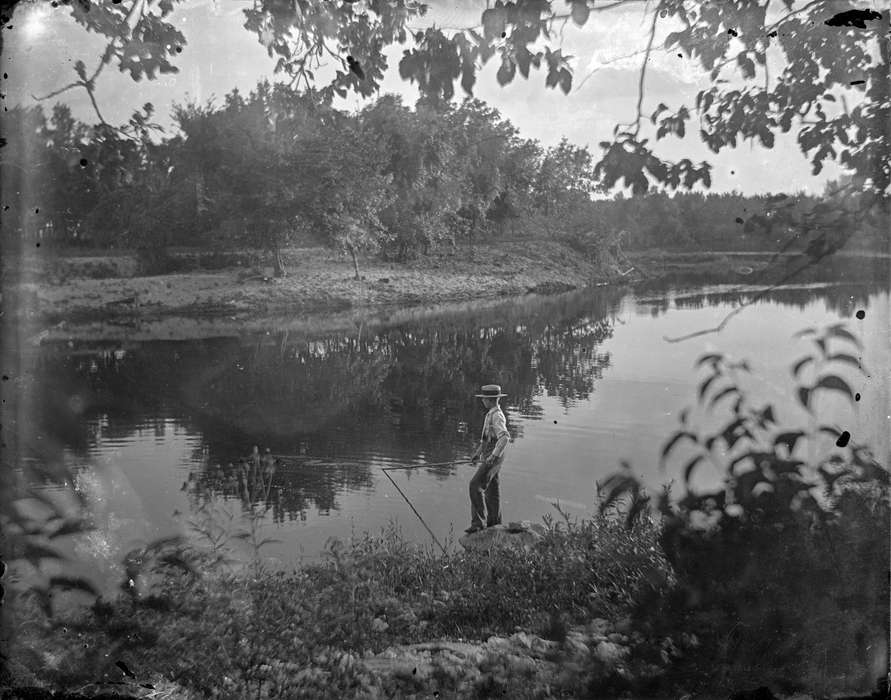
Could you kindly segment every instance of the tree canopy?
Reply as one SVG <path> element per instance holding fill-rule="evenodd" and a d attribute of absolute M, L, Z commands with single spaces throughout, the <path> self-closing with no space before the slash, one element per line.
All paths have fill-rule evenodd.
<path fill-rule="evenodd" d="M 636 118 L 628 125 L 616 125 L 613 141 L 601 143 L 602 153 L 594 172 L 607 189 L 620 182 L 641 194 L 655 184 L 673 188 L 710 184 L 710 165 L 683 159 L 673 163 L 659 158 L 644 132 L 652 121 L 656 140 L 694 134 L 716 153 L 750 139 L 771 148 L 778 133 L 792 132 L 817 173 L 828 160 L 836 162 L 855 175 L 855 187 L 878 195 L 886 195 L 891 179 L 888 124 L 891 120 L 891 99 L 888 92 L 889 14 L 861 8 L 851 0 L 740 0 L 704 4 L 687 0 L 657 0 L 648 5 L 651 18 L 641 64 Z M 254 34 L 276 61 L 276 71 L 296 86 L 318 91 L 326 100 L 353 91 L 366 98 L 377 93 L 387 66 L 387 49 L 397 44 L 404 48 L 398 68 L 401 78 L 417 84 L 423 96 L 450 101 L 459 90 L 472 97 L 480 69 L 489 62 L 498 62 L 497 80 L 502 85 L 543 72 L 546 87 L 569 92 L 574 80 L 573 57 L 562 53 L 559 28 L 570 22 L 579 26 L 610 21 L 610 13 L 637 0 L 523 0 L 487 3 L 474 27 L 417 27 L 429 7 L 415 0 L 371 0 L 332 2 L 325 0 L 255 0 L 244 12 L 244 28 Z M 62 89 L 85 88 L 93 98 L 96 81 L 105 66 L 111 65 L 139 80 L 177 71 L 177 58 L 188 38 L 173 25 L 173 17 L 183 0 L 106 0 L 69 3 L 73 19 L 87 30 L 107 37 L 107 47 L 91 74 L 81 62 L 75 66 L 76 80 Z M 660 46 L 697 60 L 713 84 L 691 97 L 691 104 L 659 105 L 652 115 L 642 113 L 647 65 L 663 27 L 671 29 Z M 320 65 L 333 59 L 339 67 L 330 80 L 320 78 Z"/>
<path fill-rule="evenodd" d="M 188 103 L 173 108 L 178 132 L 157 138 L 150 103 L 132 115 L 127 136 L 105 125 L 90 126 L 73 118 L 68 107 L 58 104 L 47 119 L 41 107 L 14 108 L 5 115 L 12 132 L 34 134 L 29 150 L 18 140 L 6 148 L 0 168 L 5 184 L 19 179 L 27 185 L 10 205 L 22 216 L 19 239 L 29 242 L 143 249 L 152 272 L 164 271 L 165 260 L 150 257 L 168 246 L 193 246 L 213 250 L 244 248 L 269 250 L 282 274 L 281 248 L 290 245 L 325 245 L 352 255 L 357 278 L 361 253 L 378 253 L 400 262 L 437 248 L 515 238 L 562 240 L 583 255 L 599 261 L 610 242 L 636 248 L 772 250 L 797 226 L 808 224 L 823 210 L 825 234 L 842 241 L 857 233 L 859 248 L 876 248 L 883 229 L 824 215 L 851 182 L 835 183 L 819 198 L 652 191 L 643 196 L 606 198 L 595 177 L 590 149 L 563 140 L 551 147 L 521 138 L 512 123 L 487 104 L 469 97 L 459 104 L 422 99 L 412 108 L 397 95 L 385 95 L 353 114 L 336 109 L 319 94 L 263 81 L 247 95 L 233 89 L 220 105 Z M 813 241 L 801 237 L 791 249 L 804 251 Z"/>

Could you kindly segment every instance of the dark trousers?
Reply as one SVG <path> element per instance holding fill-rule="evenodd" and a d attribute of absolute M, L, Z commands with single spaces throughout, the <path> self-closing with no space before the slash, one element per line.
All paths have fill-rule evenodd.
<path fill-rule="evenodd" d="M 471 479 L 469 488 L 471 505 L 471 527 L 477 528 L 490 527 L 501 523 L 499 471 L 504 459 L 503 454 L 493 465 L 487 466 L 484 462 L 479 465 L 475 474 Z"/>

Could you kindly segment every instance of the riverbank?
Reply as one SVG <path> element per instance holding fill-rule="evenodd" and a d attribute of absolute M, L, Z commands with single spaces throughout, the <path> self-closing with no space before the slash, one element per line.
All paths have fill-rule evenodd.
<path fill-rule="evenodd" d="M 8 318 L 15 317 L 29 344 L 62 339 L 187 339 L 236 335 L 275 328 L 293 330 L 334 330 L 351 327 L 373 317 L 382 318 L 450 305 L 457 307 L 493 305 L 504 299 L 532 293 L 551 294 L 593 285 L 652 284 L 694 277 L 703 282 L 750 283 L 767 260 L 764 254 L 682 253 L 643 252 L 629 254 L 624 261 L 595 261 L 556 241 L 515 241 L 489 246 L 444 251 L 405 263 L 391 263 L 370 259 L 363 262 L 356 280 L 350 259 L 323 248 L 291 249 L 284 254 L 287 276 L 275 279 L 270 268 L 255 264 L 258 258 L 246 254 L 229 259 L 213 258 L 214 269 L 201 269 L 201 261 L 183 259 L 194 269 L 158 275 L 140 274 L 139 260 L 133 255 L 32 257 L 24 262 L 15 285 L 7 285 L 4 301 Z"/>
<path fill-rule="evenodd" d="M 847 649 L 837 674 L 825 669 L 824 652 L 839 651 L 837 641 L 824 633 L 826 620 L 814 619 L 787 631 L 790 636 L 818 642 L 801 661 L 789 657 L 784 641 L 743 634 L 732 649 L 721 649 L 719 642 L 734 631 L 718 610 L 683 607 L 680 616 L 671 609 L 686 595 L 662 549 L 664 534 L 656 519 L 641 518 L 629 528 L 618 518 L 596 515 L 583 521 L 549 522 L 538 542 L 486 551 L 471 549 L 446 555 L 407 544 L 396 529 L 329 545 L 327 561 L 290 572 L 267 571 L 259 561 L 241 571 L 230 571 L 214 552 L 189 551 L 170 543 L 146 550 L 131 564 L 127 593 L 78 610 L 58 610 L 54 619 L 42 618 L 38 598 L 17 598 L 12 609 L 17 632 L 9 663 L 14 683 L 80 693 L 85 698 L 116 690 L 130 697 L 201 698 L 478 698 L 507 697 L 525 700 L 565 697 L 715 697 L 811 700 L 864 689 L 879 675 Z M 828 623 L 866 619 L 864 609 L 832 611 Z M 794 609 L 796 592 L 778 588 L 775 601 L 781 609 Z M 756 632 L 769 623 L 748 621 Z"/>

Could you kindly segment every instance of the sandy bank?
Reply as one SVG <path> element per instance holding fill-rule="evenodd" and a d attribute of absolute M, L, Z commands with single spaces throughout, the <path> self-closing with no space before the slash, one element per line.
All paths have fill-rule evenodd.
<path fill-rule="evenodd" d="M 360 268 L 362 279 L 356 280 L 350 260 L 324 248 L 290 250 L 286 256 L 287 276 L 279 280 L 263 274 L 262 268 L 236 267 L 214 271 L 199 271 L 152 276 L 87 277 L 69 273 L 60 279 L 59 275 L 25 274 L 8 303 L 27 331 L 28 342 L 67 337 L 158 339 L 196 338 L 258 331 L 268 327 L 300 329 L 321 324 L 347 327 L 371 315 L 390 315 L 408 307 L 416 314 L 426 308 L 445 305 L 488 304 L 517 295 L 563 291 L 605 281 L 606 276 L 594 264 L 568 248 L 555 242 L 522 242 L 498 246 L 478 246 L 472 255 L 465 249 L 441 253 L 404 264 L 367 260 Z"/>
<path fill-rule="evenodd" d="M 241 264 L 217 270 L 200 270 L 153 276 L 136 276 L 133 256 L 83 256 L 26 260 L 16 285 L 5 285 L 3 303 L 7 322 L 14 319 L 22 347 L 66 339 L 119 340 L 177 340 L 239 335 L 273 330 L 303 333 L 333 332 L 386 322 L 410 321 L 434 314 L 495 307 L 509 299 L 531 293 L 548 294 L 593 285 L 634 283 L 655 284 L 729 283 L 734 284 L 771 283 L 758 277 L 770 257 L 764 253 L 666 253 L 659 251 L 632 252 L 622 264 L 599 264 L 557 241 L 514 241 L 493 245 L 444 251 L 403 264 L 364 260 L 357 281 L 350 259 L 323 248 L 291 249 L 285 254 L 287 277 L 272 279 L 271 269 Z M 622 265 L 635 266 L 629 275 L 619 275 Z"/>

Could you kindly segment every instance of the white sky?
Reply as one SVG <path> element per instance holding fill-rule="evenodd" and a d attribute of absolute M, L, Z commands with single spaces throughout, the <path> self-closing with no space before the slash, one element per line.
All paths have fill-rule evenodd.
<path fill-rule="evenodd" d="M 496 107 L 520 129 L 522 135 L 552 146 L 565 136 L 579 145 L 588 145 L 597 158 L 599 141 L 610 140 L 614 126 L 634 118 L 640 62 L 648 28 L 644 1 L 628 7 L 592 15 L 584 29 L 567 22 L 562 35 L 563 51 L 575 57 L 573 90 L 569 95 L 544 87 L 545 72 L 532 72 L 528 81 L 518 75 L 510 85 L 500 88 L 496 82 L 497 58 L 479 73 L 474 95 Z M 175 63 L 181 72 L 138 83 L 109 66 L 97 84 L 97 99 L 107 121 L 121 123 L 144 102 L 153 102 L 159 122 L 168 126 L 171 104 L 192 99 L 203 102 L 215 96 L 218 104 L 233 87 L 247 93 L 263 78 L 274 79 L 274 63 L 254 35 L 243 28 L 242 9 L 251 5 L 241 0 L 191 0 L 178 6 L 171 19 L 189 41 Z M 3 85 L 7 105 L 34 104 L 33 96 L 56 90 L 75 78 L 73 67 L 78 58 L 86 62 L 88 73 L 96 66 L 104 44 L 101 37 L 90 35 L 74 23 L 67 6 L 52 7 L 47 0 L 31 0 L 16 7 L 11 29 L 4 32 Z M 834 167 L 826 167 L 819 177 L 810 176 L 810 166 L 791 137 L 778 138 L 775 148 L 769 150 L 747 143 L 734 150 L 712 155 L 698 140 L 694 123 L 689 123 L 693 135 L 682 141 L 670 139 L 657 143 L 657 153 L 669 159 L 688 157 L 695 162 L 707 160 L 713 164 L 712 191 L 773 192 L 802 190 L 820 192 L 825 181 L 839 175 Z M 693 105 L 697 91 L 708 86 L 708 78 L 695 62 L 658 48 L 649 60 L 643 113 L 649 115 L 661 101 L 674 108 L 682 104 Z M 417 26 L 464 26 L 478 24 L 483 0 L 435 0 L 431 11 Z M 418 92 L 399 78 L 397 67 L 403 47 L 394 47 L 381 92 L 401 92 L 412 105 Z M 47 113 L 54 101 L 67 101 L 78 118 L 92 123 L 96 118 L 84 90 L 71 90 L 43 105 Z M 363 101 L 353 95 L 342 105 L 347 108 L 360 107 Z M 665 26 L 659 34 L 658 40 L 674 28 Z"/>

